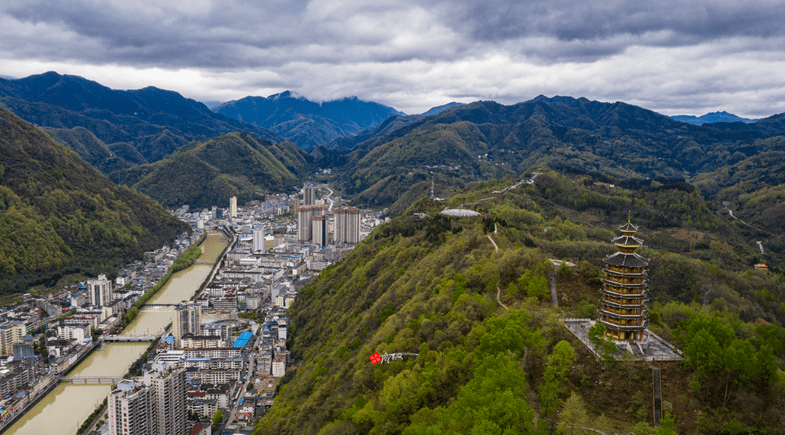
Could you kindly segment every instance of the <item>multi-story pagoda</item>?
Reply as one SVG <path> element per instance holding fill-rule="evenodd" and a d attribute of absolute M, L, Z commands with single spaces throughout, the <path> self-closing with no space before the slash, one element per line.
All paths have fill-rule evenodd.
<path fill-rule="evenodd" d="M 601 303 L 600 320 L 606 327 L 606 335 L 617 340 L 630 340 L 641 341 L 648 322 L 645 318 L 646 314 L 647 293 L 646 268 L 649 261 L 634 251 L 643 244 L 643 240 L 633 236 L 639 227 L 632 225 L 629 221 L 619 227 L 622 235 L 611 240 L 620 251 L 607 257 L 603 260 L 605 264 Z"/>

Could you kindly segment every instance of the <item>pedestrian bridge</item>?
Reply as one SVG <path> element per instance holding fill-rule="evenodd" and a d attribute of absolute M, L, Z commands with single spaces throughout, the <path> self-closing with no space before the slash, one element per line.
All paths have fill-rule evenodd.
<path fill-rule="evenodd" d="M 104 338 L 105 341 L 130 342 L 148 342 L 155 341 L 158 337 L 158 335 L 149 335 L 142 334 L 138 335 L 105 335 Z"/>
<path fill-rule="evenodd" d="M 76 384 L 114 384 L 118 382 L 124 378 L 121 376 L 72 376 L 68 377 L 61 377 L 60 381 L 66 382 L 70 382 Z"/>

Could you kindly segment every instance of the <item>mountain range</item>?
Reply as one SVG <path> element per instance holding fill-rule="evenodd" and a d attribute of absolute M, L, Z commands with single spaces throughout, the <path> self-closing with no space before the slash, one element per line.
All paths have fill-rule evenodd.
<path fill-rule="evenodd" d="M 113 90 L 97 83 L 80 77 L 49 72 L 15 80 L 0 79 L 0 106 L 4 107 L 23 119 L 38 126 L 59 130 L 81 127 L 94 135 L 103 145 L 97 144 L 93 138 L 86 138 L 100 148 L 105 147 L 115 161 L 104 164 L 100 161 L 93 163 L 108 170 L 121 166 L 129 167 L 139 162 L 140 157 L 146 162 L 153 162 L 161 159 L 178 147 L 195 140 L 202 140 L 228 132 L 245 131 L 278 142 L 282 140 L 280 136 L 266 129 L 227 118 L 210 110 L 204 104 L 183 97 L 178 93 L 151 87 L 131 91 Z M 76 134 L 66 133 L 58 136 L 66 145 L 78 150 L 84 147 L 85 134 L 81 131 Z M 88 159 L 96 156 L 94 152 L 83 157 Z"/>
<path fill-rule="evenodd" d="M 690 180 L 699 178 L 708 198 L 718 198 L 741 207 L 743 199 L 765 188 L 778 188 L 776 169 L 781 161 L 785 113 L 750 123 L 730 122 L 691 125 L 624 102 L 608 103 L 564 96 L 540 97 L 509 106 L 485 100 L 469 104 L 451 103 L 419 115 L 404 115 L 389 107 L 352 98 L 318 104 L 286 92 L 265 98 L 250 97 L 218 106 L 216 110 L 243 118 L 239 121 L 210 111 L 202 104 L 170 92 L 149 88 L 137 91 L 114 91 L 82 78 L 49 73 L 12 81 L 0 81 L 0 102 L 41 126 L 52 138 L 73 148 L 82 158 L 118 182 L 133 186 L 171 207 L 187 200 L 196 204 L 223 203 L 228 194 L 248 198 L 270 189 L 284 189 L 316 167 L 333 168 L 331 178 L 343 195 L 365 205 L 386 206 L 393 215 L 401 213 L 434 185 L 438 194 L 446 196 L 470 182 L 519 175 L 532 166 L 547 166 L 563 172 L 590 174 L 613 183 L 657 178 Z M 300 138 L 314 138 L 317 130 L 324 132 L 308 156 L 296 147 L 282 144 L 283 136 L 307 132 Z M 185 169 L 199 166 L 210 176 L 179 193 L 165 185 L 183 185 Z M 768 200 L 749 214 L 764 223 L 775 222 L 776 201 Z M 241 164 L 234 171 L 231 155 L 249 156 L 264 169 L 255 173 Z M 722 174 L 731 171 L 746 180 L 743 190 L 723 183 Z M 249 131 L 252 136 L 232 135 L 210 140 L 233 131 Z M 209 153 L 226 146 L 218 159 L 205 158 Z M 768 176 L 755 176 L 762 164 Z M 171 155 L 163 164 L 152 164 Z M 245 179 L 242 172 L 257 174 Z M 270 158 L 259 150 L 269 150 Z M 268 125 L 270 130 L 252 123 Z"/>
<path fill-rule="evenodd" d="M 407 190 L 414 187 L 422 195 L 430 179 L 435 178 L 437 184 L 445 187 L 460 186 L 469 181 L 520 174 L 533 165 L 546 165 L 568 171 L 600 174 L 617 179 L 667 177 L 687 178 L 734 164 L 761 152 L 782 149 L 779 141 L 766 139 L 783 134 L 782 114 L 750 124 L 711 124 L 696 126 L 682 123 L 652 111 L 623 103 L 604 103 L 581 98 L 541 96 L 529 101 L 507 106 L 488 101 L 478 102 L 446 110 L 438 114 L 400 123 L 393 128 L 385 128 L 401 120 L 393 117 L 373 131 L 356 136 L 357 144 L 346 138 L 343 148 L 321 150 L 324 157 L 342 163 L 338 172 L 347 193 L 356 195 L 365 204 L 388 205 L 397 198 L 412 199 Z M 407 205 L 403 204 L 395 210 L 402 211 Z"/>
<path fill-rule="evenodd" d="M 215 112 L 233 119 L 269 129 L 307 151 L 341 137 L 352 136 L 364 130 L 374 128 L 391 116 L 404 114 L 392 108 L 377 103 L 362 101 L 355 97 L 319 103 L 313 102 L 301 97 L 294 97 L 289 91 L 267 97 L 246 97 L 242 99 L 225 103 L 213 108 Z"/>

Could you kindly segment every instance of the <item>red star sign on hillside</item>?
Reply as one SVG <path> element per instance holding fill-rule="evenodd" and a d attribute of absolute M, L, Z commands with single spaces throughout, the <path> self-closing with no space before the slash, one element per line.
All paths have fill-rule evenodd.
<path fill-rule="evenodd" d="M 370 360 L 374 365 L 378 363 L 382 360 L 378 352 L 377 352 L 368 357 Z"/>

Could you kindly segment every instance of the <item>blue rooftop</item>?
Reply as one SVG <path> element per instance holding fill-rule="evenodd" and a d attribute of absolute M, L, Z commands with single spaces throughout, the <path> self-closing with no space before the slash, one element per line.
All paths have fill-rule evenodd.
<path fill-rule="evenodd" d="M 232 347 L 241 348 L 245 348 L 253 335 L 253 333 L 251 332 L 244 332 L 240 334 L 240 335 L 235 341 L 232 346 Z"/>

